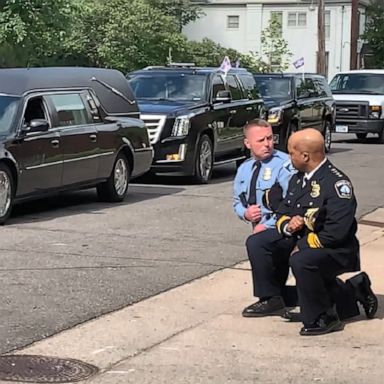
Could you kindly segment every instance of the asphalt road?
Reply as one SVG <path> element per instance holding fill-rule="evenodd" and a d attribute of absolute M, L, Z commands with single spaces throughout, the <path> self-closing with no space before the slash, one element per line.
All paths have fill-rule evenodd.
<path fill-rule="evenodd" d="M 9 223 L 0 229 L 0 273 L 3 293 L 0 298 L 0 352 L 4 353 L 29 344 L 59 331 L 133 303 L 245 259 L 244 240 L 250 229 L 232 214 L 231 202 L 232 182 L 236 168 L 231 165 L 216 169 L 212 184 L 204 186 L 189 185 L 184 178 L 157 177 L 151 180 L 144 178 L 131 185 L 129 196 L 125 202 L 117 205 L 98 203 L 94 190 L 76 192 L 17 206 Z M 361 144 L 350 135 L 337 135 L 329 158 L 350 176 L 354 184 L 359 203 L 358 217 L 384 205 L 384 145 L 376 145 L 369 139 Z"/>

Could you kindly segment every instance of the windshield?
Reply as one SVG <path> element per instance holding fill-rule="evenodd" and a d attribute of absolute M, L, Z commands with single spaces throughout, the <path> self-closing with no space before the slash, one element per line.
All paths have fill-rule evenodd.
<path fill-rule="evenodd" d="M 278 77 L 270 76 L 255 76 L 255 80 L 258 88 L 261 94 L 264 99 L 270 99 L 287 100 L 292 99 L 291 79 L 287 78 Z"/>
<path fill-rule="evenodd" d="M 204 75 L 194 74 L 172 73 L 161 74 L 145 74 L 135 75 L 128 80 L 135 94 L 138 99 L 158 100 L 170 100 L 175 101 L 179 100 L 188 101 L 205 99 L 206 81 L 208 76 Z"/>
<path fill-rule="evenodd" d="M 9 96 L 0 95 L 0 134 L 6 133 L 10 131 L 16 112 L 20 98 L 19 97 Z"/>
<path fill-rule="evenodd" d="M 384 94 L 384 74 L 364 73 L 352 73 L 348 74 L 340 74 L 335 76 L 332 80 L 330 84 L 331 91 L 335 94 L 339 93 L 364 94 Z"/>

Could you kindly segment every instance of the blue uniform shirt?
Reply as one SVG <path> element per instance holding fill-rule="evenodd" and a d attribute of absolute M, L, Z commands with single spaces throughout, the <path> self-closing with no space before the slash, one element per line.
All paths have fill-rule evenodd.
<path fill-rule="evenodd" d="M 276 220 L 271 210 L 263 205 L 262 198 L 266 190 L 270 189 L 277 181 L 283 189 L 283 196 L 285 196 L 291 176 L 296 172 L 291 164 L 289 157 L 286 153 L 275 150 L 269 159 L 261 161 L 261 167 L 256 184 L 256 204 L 260 205 L 261 209 L 262 217 L 259 223 L 265 225 L 269 228 L 274 228 Z M 249 191 L 252 175 L 254 170 L 253 166 L 256 160 L 253 157 L 247 160 L 238 168 L 234 183 L 233 205 L 235 212 L 242 220 L 246 221 L 244 215 L 247 208 L 244 207 L 240 199 L 240 195 L 245 192 L 248 201 L 249 195 Z"/>

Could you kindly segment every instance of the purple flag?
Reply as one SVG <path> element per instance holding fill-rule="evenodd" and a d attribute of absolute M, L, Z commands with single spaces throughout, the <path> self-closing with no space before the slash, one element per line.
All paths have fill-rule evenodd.
<path fill-rule="evenodd" d="M 296 69 L 299 68 L 304 65 L 304 59 L 302 56 L 301 58 L 297 60 L 294 62 L 293 63 L 293 64 Z"/>

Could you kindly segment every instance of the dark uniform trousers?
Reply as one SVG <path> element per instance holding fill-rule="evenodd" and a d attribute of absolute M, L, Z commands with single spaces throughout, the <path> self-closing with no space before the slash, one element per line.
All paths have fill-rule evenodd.
<path fill-rule="evenodd" d="M 311 324 L 323 313 L 335 306 L 340 319 L 346 319 L 358 315 L 359 311 L 354 287 L 359 284 L 358 278 L 352 278 L 344 282 L 336 277 L 342 273 L 354 270 L 347 265 L 340 264 L 330 253 L 336 251 L 325 248 L 305 248 L 291 255 L 297 241 L 296 237 L 284 237 L 275 229 L 270 229 L 248 237 L 246 244 L 247 250 L 252 269 L 254 296 L 261 298 L 276 296 L 282 296 L 285 302 L 287 295 L 292 302 L 292 293 L 287 294 L 286 280 L 287 280 L 290 266 L 295 277 L 298 297 L 301 308 L 301 314 L 304 324 Z M 287 306 L 292 305 L 286 302 Z"/>

